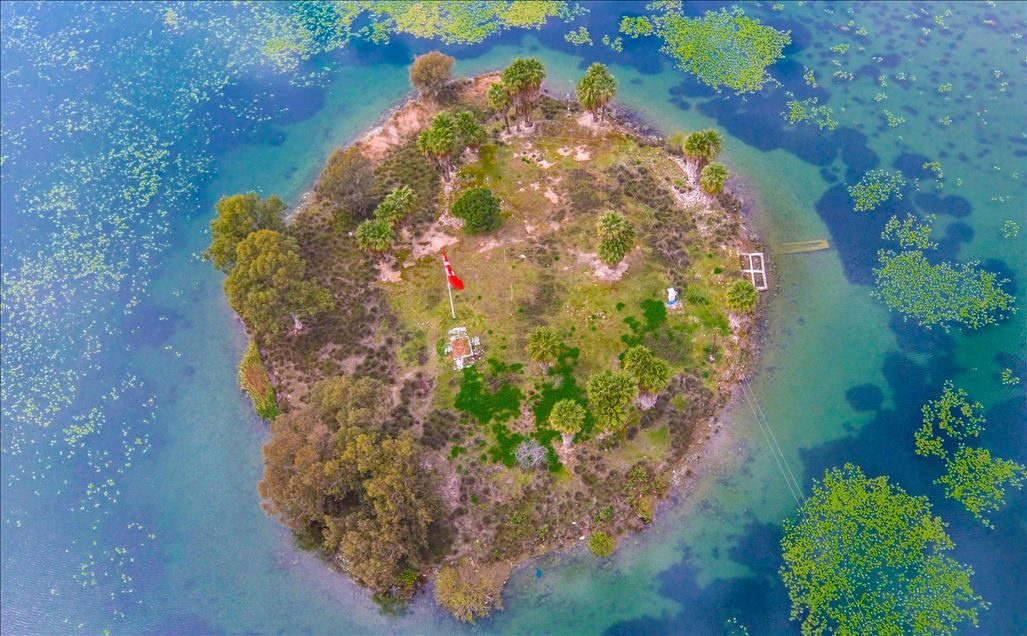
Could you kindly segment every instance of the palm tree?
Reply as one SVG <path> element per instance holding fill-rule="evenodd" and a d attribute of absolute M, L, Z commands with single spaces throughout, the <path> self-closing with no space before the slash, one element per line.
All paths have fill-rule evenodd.
<path fill-rule="evenodd" d="M 604 64 L 594 63 L 589 68 L 578 84 L 576 91 L 578 99 L 582 106 L 592 112 L 594 121 L 604 119 L 606 107 L 616 94 L 617 83 Z"/>
<path fill-rule="evenodd" d="M 729 172 L 724 165 L 715 162 L 707 165 L 702 169 L 699 179 L 699 183 L 702 190 L 709 195 L 714 196 L 722 192 L 729 177 Z"/>
<path fill-rule="evenodd" d="M 386 219 L 374 218 L 362 222 L 357 228 L 354 235 L 358 245 L 363 251 L 378 253 L 387 251 L 392 245 L 395 237 L 392 226 Z"/>
<path fill-rule="evenodd" d="M 540 94 L 541 87 L 546 75 L 544 67 L 537 58 L 517 58 L 501 73 L 502 81 L 508 88 L 528 128 L 532 127 L 531 110 Z"/>
<path fill-rule="evenodd" d="M 597 224 L 597 228 L 599 240 L 598 253 L 600 259 L 608 265 L 613 266 L 620 262 L 633 246 L 635 238 L 635 232 L 633 228 L 623 215 L 617 212 L 610 211 L 603 214 Z"/>
<path fill-rule="evenodd" d="M 512 102 L 508 88 L 502 81 L 490 85 L 487 94 L 487 99 L 489 107 L 502 114 L 506 130 L 509 134 L 510 130 L 508 113 Z"/>
<path fill-rule="evenodd" d="M 702 131 L 694 131 L 685 138 L 682 149 L 692 170 L 697 175 L 704 165 L 716 157 L 722 149 L 723 141 L 721 135 L 715 130 L 710 129 Z"/>
<path fill-rule="evenodd" d="M 573 399 L 565 399 L 559 401 L 554 405 L 548 420 L 549 427 L 561 433 L 564 448 L 571 447 L 574 435 L 580 431 L 585 421 L 586 412 L 583 406 Z"/>
<path fill-rule="evenodd" d="M 443 171 L 443 178 L 448 181 L 452 165 L 452 158 L 458 148 L 458 138 L 454 121 L 451 116 L 446 113 L 441 113 L 435 116 L 430 126 L 421 132 L 417 140 L 418 149 Z"/>
<path fill-rule="evenodd" d="M 666 388 L 669 383 L 671 372 L 669 364 L 664 360 L 656 356 L 647 348 L 643 346 L 636 346 L 629 349 L 625 354 L 622 365 L 625 372 L 635 380 L 638 385 L 640 392 L 636 402 L 641 410 L 646 410 L 655 405 L 658 394 Z"/>
<path fill-rule="evenodd" d="M 529 336 L 526 350 L 532 360 L 539 364 L 540 368 L 545 371 L 550 363 L 555 362 L 560 351 L 561 343 L 557 334 L 551 327 L 539 327 L 532 332 Z"/>
<path fill-rule="evenodd" d="M 744 279 L 735 281 L 729 289 L 727 293 L 727 300 L 729 308 L 740 313 L 750 313 L 754 310 L 758 300 L 758 293 L 751 281 Z"/>

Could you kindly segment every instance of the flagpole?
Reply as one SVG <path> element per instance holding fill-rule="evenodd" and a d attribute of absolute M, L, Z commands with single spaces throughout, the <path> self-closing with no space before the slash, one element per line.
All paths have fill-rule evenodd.
<path fill-rule="evenodd" d="M 449 272 L 446 267 L 445 255 L 443 255 L 444 261 L 444 273 L 446 280 L 446 285 L 449 296 L 449 299 L 451 307 L 451 316 L 454 321 L 455 319 L 455 310 L 452 292 L 452 286 L 449 280 Z"/>

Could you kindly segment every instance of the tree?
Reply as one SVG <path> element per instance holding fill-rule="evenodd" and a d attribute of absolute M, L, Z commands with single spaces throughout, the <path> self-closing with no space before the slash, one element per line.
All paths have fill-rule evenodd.
<path fill-rule="evenodd" d="M 722 151 L 723 140 L 720 134 L 713 128 L 701 131 L 692 131 L 685 139 L 682 148 L 691 169 L 698 175 L 704 166 L 715 158 Z"/>
<path fill-rule="evenodd" d="M 236 264 L 236 246 L 250 234 L 261 229 L 284 231 L 284 223 L 283 216 L 286 206 L 279 198 L 273 195 L 266 199 L 260 199 L 254 192 L 223 197 L 214 205 L 218 215 L 211 222 L 211 244 L 204 254 L 205 258 L 211 261 L 216 268 L 226 273 Z"/>
<path fill-rule="evenodd" d="M 784 522 L 782 577 L 792 603 L 792 619 L 801 621 L 802 634 L 956 633 L 964 623 L 977 624 L 979 610 L 987 606 L 970 588 L 971 568 L 945 555 L 954 546 L 941 519 L 933 516 L 927 497 L 912 497 L 883 477 L 867 479 L 859 468 L 848 463 L 842 468 L 828 469 L 822 483 L 814 482 L 813 491 L 796 516 Z"/>
<path fill-rule="evenodd" d="M 332 306 L 327 290 L 307 280 L 306 264 L 300 255 L 294 240 L 276 231 L 263 229 L 252 233 L 237 245 L 236 263 L 225 280 L 224 287 L 230 305 L 239 315 L 248 328 L 259 334 L 278 334 L 286 318 L 291 318 L 295 330 L 302 330 L 301 316 L 313 316 Z"/>
<path fill-rule="evenodd" d="M 555 330 L 549 327 L 544 326 L 536 328 L 529 336 L 526 350 L 532 360 L 539 364 L 540 368 L 545 371 L 549 365 L 556 361 L 561 349 L 561 342 Z"/>
<path fill-rule="evenodd" d="M 1014 461 L 993 458 L 988 450 L 961 444 L 953 458 L 946 461 L 947 473 L 934 482 L 945 486 L 945 496 L 958 501 L 988 528 L 995 528 L 985 515 L 998 510 L 1005 502 L 1006 484 L 1021 490 L 1027 471 L 1024 466 Z"/>
<path fill-rule="evenodd" d="M 313 411 L 304 409 L 285 413 L 272 420 L 270 427 L 271 440 L 264 446 L 264 474 L 258 488 L 264 501 L 263 508 L 295 531 L 303 531 L 312 526 L 320 526 L 325 515 L 327 499 L 326 494 L 333 487 L 340 491 L 347 490 L 342 481 L 334 479 L 332 474 L 325 470 L 325 463 L 332 457 L 334 436 L 332 430 L 318 419 Z"/>
<path fill-rule="evenodd" d="M 476 149 L 485 143 L 488 137 L 487 133 L 485 129 L 478 120 L 473 113 L 466 111 L 461 111 L 455 114 L 455 121 L 460 143 L 464 146 Z"/>
<path fill-rule="evenodd" d="M 436 99 L 451 78 L 451 74 L 454 58 L 437 51 L 432 51 L 423 55 L 416 57 L 410 68 L 410 80 L 412 85 L 422 94 Z"/>
<path fill-rule="evenodd" d="M 354 235 L 358 245 L 363 251 L 381 253 L 390 249 L 395 239 L 393 229 L 389 223 L 381 219 L 373 218 L 362 222 L 357 228 Z"/>
<path fill-rule="evenodd" d="M 489 107 L 502 115 L 507 133 L 510 133 L 509 118 L 509 111 L 512 101 L 508 88 L 501 80 L 489 86 L 487 93 L 487 99 Z"/>
<path fill-rule="evenodd" d="M 654 355 L 648 348 L 639 345 L 631 348 L 625 353 L 622 364 L 624 371 L 637 383 L 640 393 L 637 402 L 640 409 L 646 410 L 655 405 L 657 395 L 666 388 L 670 381 L 671 374 L 670 365 L 664 360 Z"/>
<path fill-rule="evenodd" d="M 349 427 L 358 427 L 362 429 L 379 429 L 391 410 L 391 400 L 388 387 L 379 380 L 370 377 L 344 375 L 327 378 L 315 384 L 310 394 L 310 404 L 315 410 L 321 420 L 333 430 Z"/>
<path fill-rule="evenodd" d="M 620 262 L 632 248 L 635 240 L 635 230 L 623 215 L 617 212 L 610 211 L 603 214 L 596 225 L 599 239 L 598 252 L 599 259 L 608 265 L 613 266 Z"/>
<path fill-rule="evenodd" d="M 706 194 L 715 196 L 722 192 L 730 174 L 724 165 L 714 162 L 705 166 L 700 173 L 699 183 L 701 188 Z"/>
<path fill-rule="evenodd" d="M 500 212 L 501 202 L 488 188 L 474 188 L 464 192 L 452 206 L 452 212 L 454 216 L 465 220 L 464 229 L 468 234 L 479 234 L 495 230 L 501 223 Z"/>
<path fill-rule="evenodd" d="M 392 227 L 401 219 L 413 209 L 415 201 L 414 198 L 414 191 L 408 186 L 404 185 L 390 191 L 383 199 L 375 210 L 374 217 L 387 223 Z"/>
<path fill-rule="evenodd" d="M 543 65 L 537 58 L 517 58 L 501 74 L 502 82 L 508 87 L 512 98 L 527 127 L 532 128 L 531 111 L 540 94 L 542 82 L 544 81 L 546 73 Z"/>
<path fill-rule="evenodd" d="M 601 530 L 596 530 L 591 533 L 588 543 L 590 549 L 595 556 L 603 558 L 612 554 L 616 548 L 616 540 L 607 533 Z"/>
<path fill-rule="evenodd" d="M 583 107 L 592 112 L 594 121 L 604 119 L 606 107 L 616 94 L 617 82 L 604 64 L 594 63 L 588 69 L 577 86 L 576 93 L 579 101 Z"/>
<path fill-rule="evenodd" d="M 618 432 L 624 428 L 628 407 L 636 397 L 638 388 L 633 379 L 626 374 L 613 372 L 606 370 L 590 377 L 586 384 L 586 392 L 588 397 L 590 409 L 595 418 L 597 427 L 604 433 L 613 432 Z"/>
<path fill-rule="evenodd" d="M 452 161 L 459 148 L 459 141 L 453 118 L 448 113 L 440 113 L 434 117 L 430 126 L 421 132 L 417 140 L 418 150 L 443 171 L 443 180 L 448 181 L 451 175 Z"/>
<path fill-rule="evenodd" d="M 734 311 L 740 313 L 751 313 L 755 308 L 758 301 L 758 292 L 752 282 L 747 279 L 742 279 L 734 282 L 728 290 L 727 295 L 727 303 L 729 308 Z"/>
<path fill-rule="evenodd" d="M 457 564 L 443 566 L 436 577 L 434 594 L 437 602 L 461 621 L 474 623 L 477 618 L 487 616 L 493 606 L 501 607 L 500 588 L 502 584 L 488 568 L 480 566 L 470 559 L 466 559 Z"/>
<path fill-rule="evenodd" d="M 374 191 L 374 169 L 372 163 L 356 148 L 351 146 L 345 149 L 337 150 L 332 154 L 320 175 L 314 189 L 317 195 L 335 206 L 337 214 L 357 221 L 366 219 L 375 208 L 376 198 Z"/>
<path fill-rule="evenodd" d="M 553 407 L 548 420 L 549 427 L 561 433 L 564 448 L 571 446 L 575 435 L 580 432 L 585 422 L 586 414 L 585 408 L 578 402 L 572 399 L 565 399 L 557 402 Z"/>

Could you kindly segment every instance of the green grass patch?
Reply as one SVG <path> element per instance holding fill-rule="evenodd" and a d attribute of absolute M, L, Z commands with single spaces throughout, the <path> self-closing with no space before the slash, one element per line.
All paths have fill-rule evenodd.
<path fill-rule="evenodd" d="M 506 379 L 502 379 L 495 375 L 489 377 L 483 376 L 474 366 L 463 369 L 460 385 L 460 390 L 455 399 L 454 405 L 457 409 L 472 414 L 482 425 L 492 421 L 501 422 L 509 420 L 518 414 L 523 396 L 520 390 Z M 493 390 L 487 389 L 486 382 L 493 384 L 499 382 L 498 387 Z"/>

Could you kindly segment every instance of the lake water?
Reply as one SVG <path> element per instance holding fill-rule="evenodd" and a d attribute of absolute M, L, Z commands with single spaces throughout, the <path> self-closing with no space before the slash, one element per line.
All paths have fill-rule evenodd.
<path fill-rule="evenodd" d="M 769 253 L 772 291 L 763 357 L 750 385 L 804 491 L 828 468 L 851 460 L 871 475 L 888 474 L 909 493 L 928 495 L 957 545 L 954 556 L 975 568 L 974 587 L 992 606 L 981 618 L 981 634 L 1027 632 L 1027 498 L 1014 490 L 989 531 L 933 484 L 943 467 L 912 452 L 920 405 L 951 378 L 987 407 L 988 423 L 981 442 L 999 456 L 1027 462 L 1025 387 L 1000 384 L 1002 368 L 1027 379 L 1027 313 L 973 333 L 926 331 L 903 321 L 870 296 L 881 227 L 893 213 L 937 214 L 935 233 L 946 259 L 979 260 L 1010 279 L 1020 308 L 1026 307 L 1027 241 L 1024 3 L 784 3 L 741 4 L 747 13 L 792 33 L 786 57 L 770 70 L 781 86 L 747 98 L 714 93 L 677 69 L 652 40 L 628 40 L 619 54 L 599 42 L 633 6 L 596 2 L 575 24 L 587 25 L 595 45 L 570 45 L 562 36 L 573 27 L 555 18 L 539 31 L 509 31 L 472 46 L 449 46 L 402 36 L 385 45 L 354 43 L 287 70 L 261 66 L 256 48 L 274 29 L 249 6 L 114 3 L 3 5 L 3 180 L 1 228 L 3 236 L 2 623 L 3 632 L 139 631 L 182 632 L 451 632 L 465 629 L 421 596 L 402 615 L 383 615 L 366 593 L 293 546 L 290 534 L 262 512 L 256 490 L 266 429 L 236 386 L 235 366 L 246 343 L 209 264 L 199 261 L 215 199 L 248 189 L 296 203 L 331 150 L 363 132 L 408 92 L 407 65 L 417 53 L 439 47 L 458 58 L 455 72 L 466 75 L 501 67 L 517 55 L 537 55 L 547 65 L 549 90 L 562 96 L 591 61 L 608 63 L 621 84 L 618 100 L 664 132 L 714 126 L 727 134 L 723 159 L 735 173 Z M 797 632 L 778 574 L 780 523 L 797 507 L 745 401 L 726 411 L 711 447 L 715 458 L 654 525 L 602 563 L 582 551 L 545 558 L 515 573 L 504 596 L 505 609 L 472 630 L 526 633 L 720 633 L 731 619 L 755 633 Z M 874 168 L 902 171 L 911 187 L 904 199 L 870 213 L 855 213 L 844 187 Z M 839 124 L 834 132 L 785 122 L 786 91 L 830 105 Z M 778 253 L 781 242 L 825 238 L 834 249 L 795 256 Z M 1004 238 L 1000 227 L 1011 219 L 1023 226 L 1019 237 Z M 922 165 L 940 161 L 943 181 Z M 719 6 L 688 2 L 690 12 Z M 817 89 L 803 78 L 812 69 Z"/>

